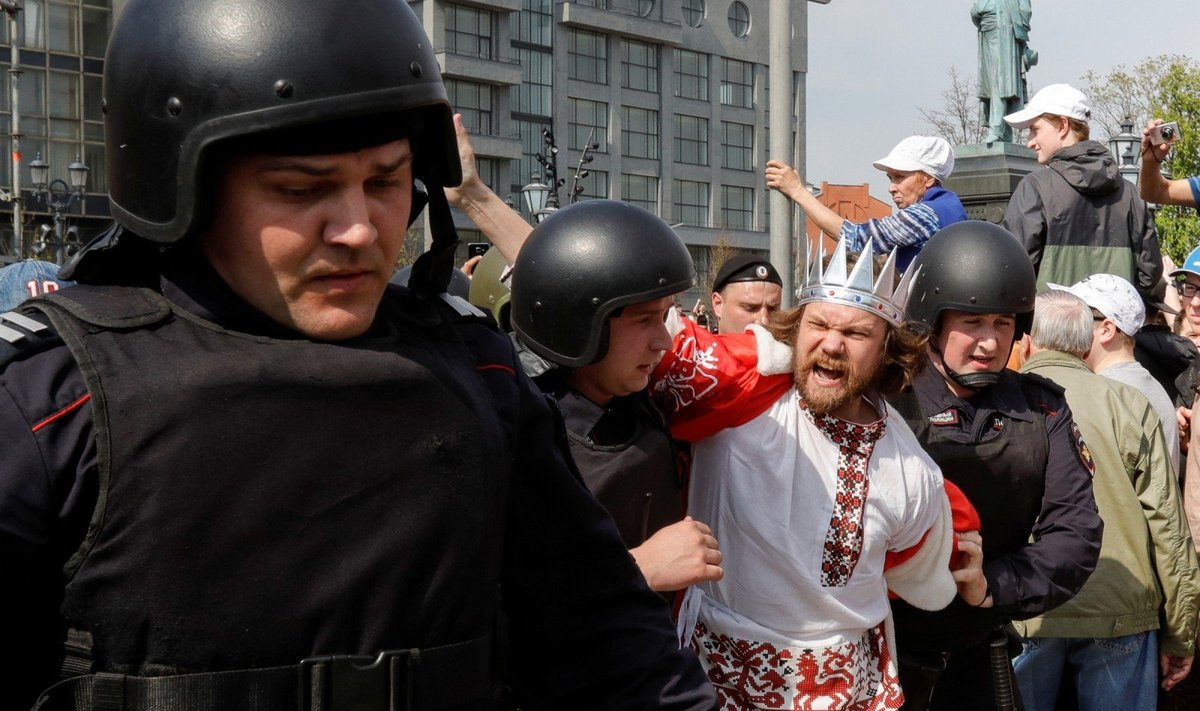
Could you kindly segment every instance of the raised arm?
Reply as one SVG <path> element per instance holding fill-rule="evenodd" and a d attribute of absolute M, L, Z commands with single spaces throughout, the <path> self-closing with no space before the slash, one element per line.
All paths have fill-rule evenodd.
<path fill-rule="evenodd" d="M 453 117 L 462 169 L 462 185 L 446 189 L 447 198 L 450 204 L 463 210 L 472 221 L 504 257 L 508 264 L 512 264 L 532 228 L 519 213 L 506 204 L 495 192 L 484 183 L 476 171 L 476 159 L 470 137 L 463 124 L 461 115 L 456 113 Z"/>
<path fill-rule="evenodd" d="M 1148 202 L 1196 207 L 1200 198 L 1200 179 L 1190 178 L 1169 180 L 1163 176 L 1161 165 L 1170 149 L 1169 144 L 1153 144 L 1150 134 L 1151 129 L 1163 123 L 1163 119 L 1152 119 L 1143 130 L 1141 149 L 1142 155 L 1139 182 L 1141 197 Z"/>
<path fill-rule="evenodd" d="M 844 219 L 834 211 L 820 202 L 804 185 L 798 171 L 782 161 L 769 160 L 765 170 L 766 183 L 768 187 L 778 190 L 792 201 L 798 204 L 808 217 L 826 234 L 835 237 L 840 233 Z"/>

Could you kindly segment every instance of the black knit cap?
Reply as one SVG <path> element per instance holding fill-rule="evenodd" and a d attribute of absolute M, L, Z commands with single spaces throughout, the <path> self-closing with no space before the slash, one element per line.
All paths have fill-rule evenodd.
<path fill-rule="evenodd" d="M 716 275 L 713 285 L 713 292 L 719 292 L 728 284 L 734 282 L 768 282 L 782 286 L 782 281 L 780 275 L 770 262 L 764 257 L 752 255 L 738 255 L 729 259 L 721 266 Z"/>

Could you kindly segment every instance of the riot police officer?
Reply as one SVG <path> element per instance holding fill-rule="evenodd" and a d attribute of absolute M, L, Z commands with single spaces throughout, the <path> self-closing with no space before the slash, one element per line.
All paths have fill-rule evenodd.
<path fill-rule="evenodd" d="M 663 220 L 640 207 L 616 201 L 591 200 L 560 209 L 537 226 L 521 248 L 512 272 L 511 321 L 520 343 L 530 350 L 521 358 L 540 389 L 553 398 L 564 417 L 572 454 L 587 485 L 609 512 L 653 590 L 672 591 L 721 576 L 721 554 L 707 524 L 682 517 L 685 459 L 671 439 L 664 419 L 651 403 L 646 390 L 651 371 L 672 342 L 664 320 L 676 294 L 693 285 L 696 271 L 685 245 Z"/>
<path fill-rule="evenodd" d="M 1095 567 L 1103 529 L 1092 492 L 1090 458 L 1060 388 L 1045 379 L 1004 369 L 1014 341 L 1030 328 L 1035 294 L 1035 273 L 1028 257 L 1012 234 L 988 222 L 968 221 L 947 227 L 932 238 L 911 268 L 917 271 L 907 309 L 909 319 L 927 324 L 931 331 L 928 366 L 895 404 L 946 477 L 963 491 L 980 514 L 988 595 L 976 609 L 957 599 L 940 613 L 923 612 L 897 600 L 893 606 L 907 709 L 994 709 L 997 690 L 1011 682 L 1011 665 L 1007 676 L 993 677 L 989 666 L 989 635 L 1013 619 L 1025 619 L 1051 609 L 1075 595 Z"/>
<path fill-rule="evenodd" d="M 528 708 L 711 708 L 714 699 L 691 653 L 678 650 L 663 601 L 646 587 L 609 518 L 578 479 L 544 398 L 519 370 L 510 343 L 462 299 L 445 294 L 456 240 L 442 188 L 460 180 L 450 111 L 434 55 L 411 9 L 401 1 L 129 0 L 114 28 L 105 65 L 106 148 L 115 227 L 82 253 L 71 270 L 80 284 L 6 313 L 0 356 L 0 568 L 5 575 L 0 683 L 6 708 L 28 706 L 43 692 L 42 709 L 470 709 L 493 708 L 501 660 L 527 693 Z M 408 224 L 419 208 L 418 179 L 428 188 L 434 247 L 415 264 L 407 288 L 388 284 Z"/>

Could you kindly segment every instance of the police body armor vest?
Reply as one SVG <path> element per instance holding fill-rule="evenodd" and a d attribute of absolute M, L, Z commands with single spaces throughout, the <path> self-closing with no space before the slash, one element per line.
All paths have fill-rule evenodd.
<path fill-rule="evenodd" d="M 1028 543 L 1031 531 L 1041 511 L 1049 446 L 1044 414 L 1031 407 L 1031 421 L 1022 421 L 996 414 L 1002 428 L 997 435 L 981 442 L 959 443 L 939 434 L 938 428 L 930 425 L 928 417 L 937 413 L 920 413 L 915 396 L 910 391 L 900 396 L 894 404 L 916 436 L 923 448 L 940 467 L 945 478 L 960 488 L 979 514 L 984 545 L 984 563 L 1018 550 Z M 902 651 L 955 652 L 985 641 L 990 630 L 1010 621 L 994 608 L 974 609 L 957 596 L 943 611 L 932 613 L 920 610 L 900 600 L 893 603 L 898 644 Z M 1024 399 L 1029 402 L 1016 374 L 989 387 L 1021 388 Z M 976 428 L 995 426 L 995 421 L 973 423 Z"/>
<path fill-rule="evenodd" d="M 493 623 L 511 453 L 503 404 L 481 379 L 470 351 L 436 307 L 390 289 L 370 335 L 335 344 L 264 337 L 229 331 L 174 307 L 158 294 L 140 289 L 78 287 L 39 304 L 79 362 L 90 392 L 100 467 L 99 502 L 81 549 L 68 563 L 63 613 L 68 626 L 89 638 L 95 671 L 148 675 L 294 665 L 313 655 L 374 655 L 381 650 L 435 647 L 489 636 Z"/>
<path fill-rule="evenodd" d="M 681 520 L 683 507 L 680 464 L 662 418 L 643 392 L 630 395 L 628 412 L 632 419 L 631 434 L 626 441 L 613 445 L 596 444 L 580 431 L 571 405 L 580 396 L 570 393 L 556 399 L 565 419 L 571 453 L 588 488 L 614 520 L 627 548 L 637 547 L 658 530 Z"/>

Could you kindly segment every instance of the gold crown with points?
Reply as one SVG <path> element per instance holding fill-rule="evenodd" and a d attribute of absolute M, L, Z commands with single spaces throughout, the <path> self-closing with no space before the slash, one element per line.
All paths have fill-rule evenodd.
<path fill-rule="evenodd" d="M 847 261 L 849 250 L 845 239 L 840 238 L 826 268 L 824 253 L 824 240 L 821 239 L 816 260 L 812 259 L 811 246 L 807 248 L 809 269 L 801 286 L 797 291 L 797 306 L 812 302 L 825 302 L 857 308 L 874 314 L 897 326 L 903 323 L 906 304 L 919 267 L 911 269 L 896 282 L 896 249 L 891 252 L 877 278 L 873 278 L 875 256 L 872 243 L 868 240 L 852 270 L 848 270 Z"/>

